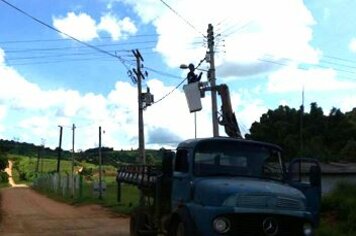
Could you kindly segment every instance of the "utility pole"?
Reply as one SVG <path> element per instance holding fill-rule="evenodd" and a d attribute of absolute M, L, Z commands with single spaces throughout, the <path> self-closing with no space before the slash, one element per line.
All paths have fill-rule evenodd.
<path fill-rule="evenodd" d="M 75 136 L 75 124 L 73 124 L 72 127 L 72 162 L 71 169 L 72 177 L 71 175 L 72 179 L 72 197 L 74 197 L 75 190 L 74 181 L 74 152 Z"/>
<path fill-rule="evenodd" d="M 304 153 L 304 148 L 303 131 L 303 127 L 304 111 L 304 87 L 303 85 L 302 92 L 302 104 L 300 108 L 301 112 L 300 117 L 300 151 L 302 158 Z"/>
<path fill-rule="evenodd" d="M 139 140 L 139 159 L 138 161 L 142 162 L 144 165 L 146 162 L 145 152 L 144 135 L 143 112 L 144 107 L 143 106 L 143 102 L 142 89 L 141 80 L 145 78 L 144 77 L 141 71 L 141 61 L 144 61 L 138 49 L 134 50 L 131 50 L 136 59 L 136 65 L 137 63 L 136 69 L 133 69 L 134 74 L 135 72 L 138 91 L 138 126 L 139 132 L 138 130 Z"/>
<path fill-rule="evenodd" d="M 57 166 L 57 173 L 61 172 L 60 171 L 60 167 L 61 155 L 62 137 L 63 127 L 59 125 L 58 127 L 60 128 L 59 141 L 58 153 Z"/>
<path fill-rule="evenodd" d="M 103 188 L 102 183 L 102 160 L 101 143 L 101 126 L 99 126 L 99 145 L 98 149 L 99 153 L 99 198 L 101 201 L 102 197 L 102 186 Z"/>
<path fill-rule="evenodd" d="M 216 88 L 216 76 L 215 71 L 214 50 L 214 33 L 212 24 L 209 24 L 208 27 L 207 34 L 208 46 L 208 50 L 206 55 L 206 59 L 207 61 L 210 65 L 210 67 L 208 71 L 208 79 L 210 83 L 211 88 L 212 108 L 212 116 L 213 132 L 213 136 L 215 137 L 219 136 L 219 130 L 218 121 L 217 114 L 218 116 L 217 109 L 217 96 L 215 86 Z"/>

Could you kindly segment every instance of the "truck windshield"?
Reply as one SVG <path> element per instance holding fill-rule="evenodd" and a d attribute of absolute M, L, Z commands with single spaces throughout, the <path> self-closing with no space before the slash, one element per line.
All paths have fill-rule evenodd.
<path fill-rule="evenodd" d="M 198 144 L 195 150 L 194 161 L 194 174 L 197 176 L 240 176 L 264 178 L 279 180 L 283 180 L 284 174 L 283 162 L 282 160 L 280 151 L 277 149 L 266 145 L 246 142 L 226 141 L 227 140 L 219 142 L 217 141 L 205 142 Z"/>

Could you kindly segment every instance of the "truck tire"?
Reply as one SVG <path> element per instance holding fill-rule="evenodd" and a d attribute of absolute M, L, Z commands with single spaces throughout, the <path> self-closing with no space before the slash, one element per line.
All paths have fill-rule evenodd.
<path fill-rule="evenodd" d="M 184 209 L 180 209 L 172 220 L 171 226 L 169 230 L 169 236 L 189 236 L 193 235 L 195 236 L 197 235 L 193 221 L 188 211 Z"/>
<path fill-rule="evenodd" d="M 133 236 L 144 236 L 142 235 L 149 236 L 154 236 L 158 235 L 156 233 L 148 232 L 146 231 L 152 230 L 150 226 L 148 213 L 143 210 L 144 209 L 138 208 L 132 212 L 130 219 L 130 235 Z"/>

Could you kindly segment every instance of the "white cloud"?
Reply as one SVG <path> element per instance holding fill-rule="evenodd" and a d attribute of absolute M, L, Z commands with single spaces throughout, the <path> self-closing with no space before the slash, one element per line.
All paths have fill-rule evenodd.
<path fill-rule="evenodd" d="M 111 36 L 113 40 L 118 40 L 123 37 L 126 37 L 127 35 L 134 34 L 138 31 L 136 27 L 130 18 L 126 17 L 124 19 L 120 20 L 110 14 L 105 14 L 107 15 L 102 16 L 100 22 L 97 26 L 98 31 L 104 31 L 108 32 Z"/>
<path fill-rule="evenodd" d="M 356 53 L 356 38 L 354 38 L 350 41 L 349 46 L 349 48 L 352 52 Z"/>
<path fill-rule="evenodd" d="M 239 123 L 241 132 L 244 134 L 249 133 L 249 129 L 251 126 L 253 122 L 258 121 L 263 113 L 267 112 L 268 108 L 267 107 L 263 102 L 262 100 L 258 99 L 255 99 L 251 100 L 247 100 L 243 101 L 243 105 L 241 109 L 236 112 L 237 119 Z"/>
<path fill-rule="evenodd" d="M 325 69 L 319 68 L 303 70 L 304 69 L 299 69 L 294 65 L 290 65 L 292 66 L 285 67 L 274 73 L 269 76 L 268 89 L 269 92 L 281 92 L 281 93 L 297 91 L 301 91 L 304 85 L 306 90 L 313 91 L 332 91 L 341 90 L 356 89 L 356 82 L 350 81 L 342 81 L 336 79 L 336 74 L 335 70 L 331 69 Z"/>
<path fill-rule="evenodd" d="M 106 32 L 111 35 L 113 40 L 118 40 L 134 34 L 138 31 L 134 23 L 131 19 L 127 17 L 120 19 L 110 13 L 107 13 L 101 17 L 99 24 L 89 15 L 85 13 L 81 13 L 77 14 L 73 12 L 68 12 L 65 17 L 53 17 L 53 23 L 54 27 L 67 34 L 80 40 L 85 41 L 90 41 L 94 39 L 99 37 L 99 32 Z M 62 37 L 66 38 L 67 36 L 62 34 Z"/>
<path fill-rule="evenodd" d="M 4 132 L 5 127 L 3 126 L 2 121 L 5 117 L 7 111 L 6 106 L 2 105 L 0 105 L 0 135 L 3 130 Z"/>
<path fill-rule="evenodd" d="M 85 13 L 79 13 L 78 15 L 72 12 L 68 12 L 66 17 L 53 17 L 53 23 L 54 27 L 67 34 L 80 40 L 87 41 L 89 41 L 94 39 L 98 37 L 97 31 L 96 24 L 95 20 L 90 16 Z M 67 36 L 63 35 L 62 36 L 66 38 Z"/>
<path fill-rule="evenodd" d="M 344 112 L 350 111 L 354 108 L 356 107 L 356 96 L 350 96 L 346 97 L 339 99 L 341 100 L 339 104 L 340 104 L 340 109 Z"/>
<path fill-rule="evenodd" d="M 224 70 L 224 66 L 233 63 L 240 69 L 251 64 L 262 64 L 258 60 L 267 56 L 272 57 L 276 60 L 287 59 L 299 62 L 310 63 L 317 63 L 320 52 L 309 44 L 312 39 L 312 27 L 315 22 L 310 12 L 300 0 L 283 1 L 285 0 L 260 1 L 256 0 L 251 1 L 237 0 L 239 1 L 221 0 L 218 4 L 214 1 L 196 0 L 197 1 L 183 0 L 169 3 L 179 16 L 158 1 L 147 0 L 138 2 L 126 0 L 123 1 L 131 5 L 145 23 L 152 22 L 156 28 L 159 38 L 156 50 L 162 54 L 169 66 L 174 67 L 188 60 L 188 59 L 196 63 L 205 56 L 205 50 L 199 42 L 203 43 L 203 35 L 206 35 L 207 26 L 211 22 L 215 27 L 216 36 L 215 38 L 217 51 L 223 51 L 227 52 L 217 54 L 216 63 L 220 70 Z M 256 74 L 269 68 L 267 68 L 260 66 L 254 69 Z M 230 73 L 238 74 L 239 70 L 235 69 Z M 180 15 L 184 18 L 188 23 L 181 19 Z M 174 50 L 171 49 L 174 44 Z M 193 25 L 195 29 L 189 25 Z"/>
<path fill-rule="evenodd" d="M 0 49 L 0 66 L 2 66 L 4 64 L 5 60 L 5 53 L 3 49 L 1 47 Z"/>

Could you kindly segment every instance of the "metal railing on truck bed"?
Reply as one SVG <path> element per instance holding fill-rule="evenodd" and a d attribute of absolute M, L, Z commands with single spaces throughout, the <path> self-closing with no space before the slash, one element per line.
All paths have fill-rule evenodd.
<path fill-rule="evenodd" d="M 123 166 L 120 166 L 118 170 L 117 181 L 118 182 L 131 184 L 135 185 L 139 187 L 152 187 L 158 182 L 160 177 L 162 177 L 163 172 L 162 174 L 161 168 L 157 166 L 145 165 L 127 165 Z"/>

